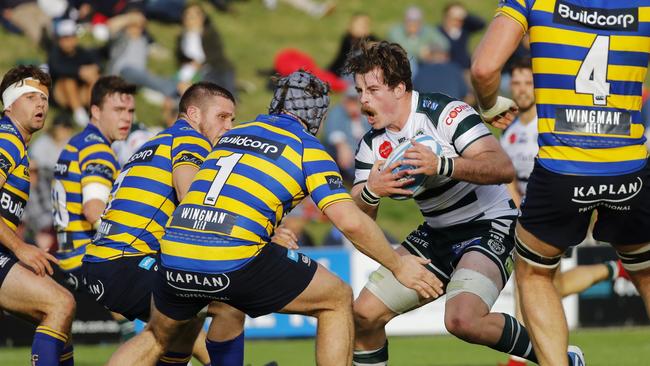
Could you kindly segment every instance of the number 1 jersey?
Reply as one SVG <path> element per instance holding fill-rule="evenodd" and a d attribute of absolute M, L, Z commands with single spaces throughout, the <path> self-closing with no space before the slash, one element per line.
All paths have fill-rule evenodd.
<path fill-rule="evenodd" d="M 647 154 L 645 146 L 644 125 L 640 111 L 642 103 L 642 85 L 646 75 L 650 45 L 650 1 L 564 0 L 502 0 L 497 13 L 508 16 L 518 22 L 530 37 L 538 120 L 539 163 L 547 169 L 561 174 L 584 175 L 618 175 L 636 171 L 645 166 Z"/>

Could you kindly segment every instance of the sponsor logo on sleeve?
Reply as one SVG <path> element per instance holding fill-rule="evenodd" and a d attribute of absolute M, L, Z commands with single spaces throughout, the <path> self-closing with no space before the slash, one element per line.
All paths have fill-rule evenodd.
<path fill-rule="evenodd" d="M 84 171 L 84 175 L 88 176 L 89 175 L 95 176 L 99 176 L 107 179 L 111 181 L 113 180 L 113 170 L 105 164 L 97 163 L 89 163 Z"/>
<path fill-rule="evenodd" d="M 331 190 L 339 190 L 344 188 L 344 186 L 343 181 L 341 177 L 336 175 L 329 175 L 325 177 L 325 178 L 330 189 Z"/>
<path fill-rule="evenodd" d="M 257 136 L 249 135 L 227 135 L 220 138 L 218 142 L 218 147 L 228 147 L 241 150 L 250 151 L 254 153 L 261 154 L 274 160 L 280 157 L 286 146 L 286 144 L 274 141 Z"/>
<path fill-rule="evenodd" d="M 203 160 L 189 153 L 183 153 L 180 158 L 177 159 L 177 163 L 181 163 L 185 162 L 190 163 L 199 167 L 203 164 Z"/>
<path fill-rule="evenodd" d="M 439 107 L 439 103 L 433 101 L 428 99 L 424 99 L 422 102 L 422 107 L 428 109 L 432 111 L 434 111 Z"/>
<path fill-rule="evenodd" d="M 145 147 L 140 150 L 131 156 L 127 162 L 126 162 L 125 166 L 132 163 L 139 163 L 150 162 L 154 157 L 156 151 L 159 145 Z"/>
<path fill-rule="evenodd" d="M 583 7 L 563 1 L 557 1 L 553 17 L 553 22 L 559 24 L 605 30 L 623 31 L 634 32 L 638 31 L 639 21 L 638 8 L 626 8 L 610 9 Z"/>
<path fill-rule="evenodd" d="M 0 215 L 15 225 L 19 224 L 23 214 L 26 204 L 26 200 L 11 192 L 3 188 L 0 191 Z"/>

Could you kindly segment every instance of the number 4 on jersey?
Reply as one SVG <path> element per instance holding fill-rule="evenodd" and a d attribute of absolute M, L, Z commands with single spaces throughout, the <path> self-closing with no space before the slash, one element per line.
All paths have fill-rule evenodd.
<path fill-rule="evenodd" d="M 598 35 L 595 40 L 585 58 L 579 70 L 575 80 L 575 89 L 576 93 L 585 94 L 591 94 L 593 97 L 593 105 L 607 105 L 607 97 L 610 93 L 610 83 L 607 82 L 607 73 L 609 45 L 610 40 L 608 36 L 604 36 Z"/>

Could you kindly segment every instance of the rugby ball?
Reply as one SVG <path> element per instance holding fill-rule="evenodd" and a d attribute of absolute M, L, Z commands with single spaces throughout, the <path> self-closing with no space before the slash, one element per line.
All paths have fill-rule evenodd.
<path fill-rule="evenodd" d="M 409 196 L 399 195 L 392 195 L 391 198 L 398 200 L 405 200 L 411 198 L 419 193 L 424 189 L 428 176 L 424 174 L 418 174 L 413 176 L 407 175 L 401 179 L 405 180 L 413 177 L 414 181 L 410 184 L 402 188 L 412 191 L 413 195 Z M 407 150 L 413 146 L 410 138 L 397 146 L 388 157 L 383 167 L 388 167 L 398 161 L 405 160 L 404 155 Z M 442 148 L 433 137 L 426 135 L 420 135 L 413 138 L 413 140 L 430 148 L 437 155 L 442 155 Z M 391 171 L 395 174 L 401 171 L 415 169 L 415 166 L 411 165 L 402 165 Z"/>

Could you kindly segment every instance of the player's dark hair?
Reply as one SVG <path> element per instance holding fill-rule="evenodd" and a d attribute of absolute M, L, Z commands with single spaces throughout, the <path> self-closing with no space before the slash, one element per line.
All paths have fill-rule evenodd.
<path fill-rule="evenodd" d="M 512 63 L 511 68 L 511 73 L 515 71 L 513 70 L 520 69 L 527 69 L 532 71 L 532 62 L 530 57 L 522 57 L 517 59 Z"/>
<path fill-rule="evenodd" d="M 355 74 L 365 74 L 377 68 L 381 69 L 383 73 L 384 82 L 388 87 L 393 88 L 397 87 L 400 83 L 404 83 L 407 91 L 412 91 L 411 71 L 407 53 L 398 43 L 390 43 L 385 41 L 375 42 L 365 40 L 361 41 L 349 54 L 344 69 L 346 73 Z"/>
<path fill-rule="evenodd" d="M 122 94 L 135 95 L 136 91 L 136 85 L 129 83 L 119 76 L 101 76 L 95 83 L 92 88 L 91 95 L 90 105 L 101 107 L 106 97 L 115 93 Z"/>
<path fill-rule="evenodd" d="M 225 88 L 211 82 L 202 81 L 194 84 L 185 91 L 182 96 L 179 103 L 179 113 L 187 113 L 188 108 L 192 105 L 202 107 L 206 97 L 219 96 L 229 100 L 236 104 L 235 98 L 232 93 Z"/>
<path fill-rule="evenodd" d="M 33 78 L 39 81 L 43 85 L 47 87 L 48 92 L 51 88 L 52 81 L 50 75 L 42 70 L 38 66 L 30 65 L 19 65 L 9 70 L 4 76 L 0 84 L 0 95 L 11 85 L 22 80 L 26 78 Z"/>

